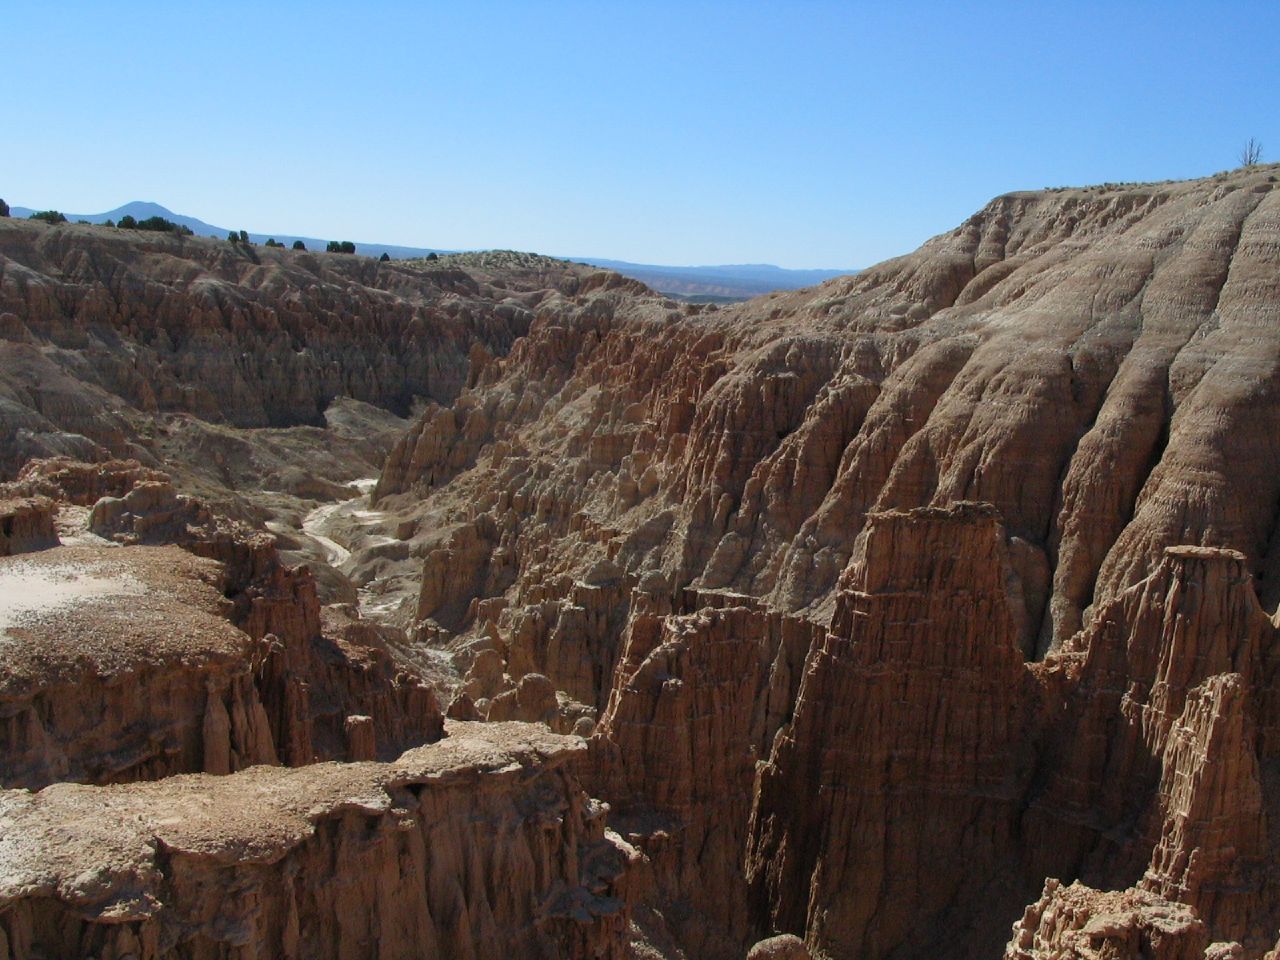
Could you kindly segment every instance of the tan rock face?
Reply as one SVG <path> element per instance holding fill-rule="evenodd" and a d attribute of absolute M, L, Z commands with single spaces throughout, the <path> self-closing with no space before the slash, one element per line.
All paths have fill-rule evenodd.
<path fill-rule="evenodd" d="M 978 924 L 1009 896 L 999 877 L 1017 849 L 1018 794 L 1026 778 L 1024 670 L 1006 583 L 1010 571 L 1004 531 L 991 508 L 963 503 L 954 508 L 873 514 L 866 523 L 864 557 L 846 573 L 831 630 L 807 663 L 793 718 L 761 771 L 746 868 L 756 899 L 766 905 L 774 928 L 808 930 L 812 941 L 836 956 L 881 955 L 896 949 L 944 951 L 954 923 Z M 929 850 L 947 850 L 965 869 L 938 871 Z"/>
<path fill-rule="evenodd" d="M 1090 960 L 1113 957 L 1138 957 L 1195 960 L 1209 956 L 1216 958 L 1233 955 L 1230 951 L 1205 954 L 1208 946 L 1206 927 L 1191 908 L 1179 903 L 1172 903 L 1146 891 L 1132 890 L 1103 893 L 1077 883 L 1065 886 L 1053 878 L 1047 882 L 1041 899 L 1028 906 L 1024 915 L 1014 926 L 1013 936 L 1005 953 L 1005 960 L 1038 960 L 1043 957 L 1058 960 Z"/>
<path fill-rule="evenodd" d="M 804 944 L 798 937 L 788 934 L 783 934 L 757 942 L 747 953 L 747 960 L 810 960 L 811 956 Z"/>
<path fill-rule="evenodd" d="M 59 542 L 54 522 L 55 505 L 47 497 L 23 497 L 0 500 L 0 556 L 7 556 L 56 546 Z"/>
<path fill-rule="evenodd" d="M 0 870 L 0 941 L 9 956 L 95 956 L 155 958 L 233 951 L 260 957 L 439 956 L 486 958 L 529 957 L 622 960 L 628 912 L 622 883 L 627 851 L 605 833 L 602 807 L 587 799 L 565 768 L 583 742 L 516 723 L 455 726 L 443 742 L 407 752 L 394 763 L 327 764 L 292 770 L 261 766 L 226 777 L 190 776 L 112 789 L 57 784 L 38 793 L 0 791 L 0 819 L 6 852 Z"/>
<path fill-rule="evenodd" d="M 502 264 L 501 278 L 482 264 L 436 264 L 425 270 L 401 263 L 234 246 L 217 241 L 75 227 L 46 231 L 24 221 L 6 220 L 0 233 L 0 261 L 9 265 L 0 288 L 0 312 L 17 317 L 10 343 L 51 342 L 84 358 L 74 373 L 141 410 L 184 410 L 207 420 L 253 426 L 319 422 L 330 397 L 347 396 L 403 411 L 415 395 L 440 401 L 452 398 L 466 381 L 472 344 L 479 341 L 493 352 L 504 352 L 532 319 L 531 307 L 560 285 L 590 271 L 547 260 Z M 111 344 L 112 335 L 123 335 L 135 346 L 131 361 Z M 492 281 L 511 284 L 499 293 Z"/>
<path fill-rule="evenodd" d="M 38 448 L 84 456 L 200 450 L 212 426 L 145 432 L 150 410 L 181 410 L 238 424 L 312 421 L 341 392 L 406 411 L 412 393 L 432 400 L 392 448 L 369 504 L 386 536 L 354 549 L 350 570 L 396 569 L 405 645 L 348 614 L 321 613 L 310 574 L 285 568 L 269 545 L 227 530 L 161 478 L 138 477 L 95 508 L 95 528 L 120 543 L 178 542 L 224 565 L 232 624 L 267 651 L 253 679 L 282 763 L 378 755 L 430 712 L 393 660 L 416 644 L 449 645 L 467 671 L 449 711 L 459 717 L 518 718 L 593 734 L 572 769 L 603 802 L 630 860 L 631 930 L 586 919 L 587 950 L 606 955 L 630 940 L 639 956 L 739 957 L 763 938 L 790 932 L 821 957 L 1157 956 L 1252 960 L 1275 947 L 1280 911 L 1275 879 L 1276 606 L 1280 601 L 1280 336 L 1280 206 L 1272 167 L 1199 181 L 1006 195 L 912 255 L 818 287 L 718 310 L 679 305 L 612 276 L 531 260 L 509 277 L 491 263 L 428 276 L 262 254 L 253 268 L 164 240 L 73 255 L 75 233 L 25 226 L 0 237 L 25 269 L 4 272 L 0 386 L 21 457 Z M 104 336 L 59 314 L 45 288 L 118 336 L 136 327 L 144 379 L 110 359 L 85 383 L 49 358 L 73 351 L 92 369 Z M 493 902 L 488 840 L 474 837 L 450 874 L 457 902 Z M 224 698 L 199 714 L 211 771 L 234 769 L 235 706 Z M 145 275 L 136 317 L 105 319 L 118 278 Z M 331 485 L 299 477 L 286 457 L 272 488 L 282 496 L 336 496 Z M 404 911 L 378 923 L 425 923 L 416 880 L 382 893 Z M 493 910 L 494 929 L 526 930 L 524 901 Z M 20 928 L 81 930 L 38 907 Z M 350 856 L 381 878 L 391 869 L 349 838 Z M 298 923 L 333 912 L 308 885 Z M 270 928 L 290 929 L 288 905 L 264 907 Z M 189 374 L 190 357 L 212 351 L 215 374 Z M 254 485 L 222 460 L 223 485 Z"/>
<path fill-rule="evenodd" d="M 817 956 L 992 956 L 1049 877 L 1079 879 L 1099 891 L 1139 890 L 1194 911 L 1210 942 L 1239 942 L 1248 957 L 1274 945 L 1268 877 L 1274 609 L 1280 598 L 1276 532 L 1280 346 L 1280 207 L 1270 167 L 1202 181 L 1008 195 L 914 254 L 819 288 L 706 312 L 610 290 L 555 316 L 538 316 L 508 355 L 488 362 L 455 403 L 427 412 L 402 440 L 378 483 L 379 501 L 429 529 L 418 610 L 424 633 L 495 660 L 468 680 L 476 705 L 510 694 L 524 674 L 543 674 L 565 695 L 601 711 L 586 779 L 640 852 L 665 931 L 690 952 L 731 955 L 772 931 L 802 934 Z M 807 623 L 806 653 L 749 662 L 747 649 L 771 649 L 769 617 Z M 720 627 L 726 605 L 743 607 L 731 630 Z M 590 583 L 600 563 L 615 571 L 604 585 Z M 1118 956 L 1142 938 L 1105 947 Z"/>
<path fill-rule="evenodd" d="M 270 538 L 217 517 L 200 501 L 177 493 L 162 473 L 63 462 L 29 467 L 23 482 L 41 482 L 57 493 L 111 489 L 122 496 L 100 498 L 87 518 L 90 528 L 130 547 L 74 546 L 0 560 L 0 630 L 5 646 L 0 727 L 6 748 L 0 759 L 0 785 L 37 788 L 55 781 L 110 783 L 152 779 L 188 772 L 229 773 L 258 763 L 302 765 L 329 758 L 391 759 L 405 748 L 440 738 L 444 717 L 429 685 L 397 664 L 376 629 L 333 608 L 323 616 L 307 570 L 290 570 L 281 563 Z"/>

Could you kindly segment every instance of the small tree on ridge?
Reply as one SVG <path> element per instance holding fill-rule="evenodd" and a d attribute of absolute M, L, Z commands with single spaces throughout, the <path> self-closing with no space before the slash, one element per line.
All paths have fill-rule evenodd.
<path fill-rule="evenodd" d="M 1240 162 L 1242 167 L 1251 167 L 1256 165 L 1261 161 L 1262 153 L 1262 144 L 1255 138 L 1251 137 L 1242 148 L 1239 155 Z"/>

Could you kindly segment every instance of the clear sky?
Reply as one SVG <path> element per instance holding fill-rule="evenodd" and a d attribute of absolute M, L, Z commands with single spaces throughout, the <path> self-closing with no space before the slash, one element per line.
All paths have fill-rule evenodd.
<path fill-rule="evenodd" d="M 667 264 L 769 262 L 792 267 L 853 267 L 907 252 L 1006 191 L 1068 184 L 1195 177 L 1232 167 L 1245 139 L 1258 137 L 1266 160 L 1280 160 L 1280 2 L 932 3 L 774 2 L 571 2 L 558 0 L 418 2 L 61 2 L 6 0 L 2 20 L 5 38 L 0 195 L 13 204 L 91 214 L 142 199 L 231 228 L 447 248 L 499 247 Z"/>

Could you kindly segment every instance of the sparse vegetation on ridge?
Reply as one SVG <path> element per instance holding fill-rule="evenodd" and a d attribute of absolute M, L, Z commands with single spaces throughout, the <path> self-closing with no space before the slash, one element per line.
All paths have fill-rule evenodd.
<path fill-rule="evenodd" d="M 1241 149 L 1239 157 L 1241 166 L 1245 168 L 1255 166 L 1262 161 L 1262 144 L 1255 138 L 1251 137 Z"/>

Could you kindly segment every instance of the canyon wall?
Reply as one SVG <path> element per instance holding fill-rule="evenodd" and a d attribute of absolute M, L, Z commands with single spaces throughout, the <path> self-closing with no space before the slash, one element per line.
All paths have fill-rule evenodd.
<path fill-rule="evenodd" d="M 118 788 L 121 807 L 157 829 L 166 858 L 119 859 L 132 901 L 112 905 L 55 865 L 36 878 L 36 846 L 17 859 L 0 918 L 13 951 L 219 955 L 231 941 L 251 951 L 394 956 L 413 936 L 464 956 L 515 949 L 535 955 L 741 958 L 750 949 L 834 958 L 1262 958 L 1279 940 L 1276 609 L 1280 601 L 1280 169 L 1257 167 L 1202 180 L 1007 194 L 913 254 L 820 286 L 720 309 L 675 303 L 615 276 L 532 257 L 417 268 L 166 239 L 88 241 L 75 228 L 4 227 L 4 344 L 23 364 L 5 367 L 3 413 L 15 424 L 14 461 L 41 445 L 71 454 L 139 451 L 129 483 L 84 480 L 87 524 L 126 553 L 175 542 L 222 571 L 218 618 L 235 633 L 245 704 L 199 711 L 202 729 L 231 731 L 215 771 Z M 153 470 L 166 447 L 143 421 L 181 413 L 244 428 L 316 422 L 339 393 L 400 413 L 429 397 L 390 450 L 369 505 L 398 536 L 355 549 L 352 565 L 392 567 L 414 613 L 395 649 L 353 609 L 320 608 L 311 573 L 286 567 L 267 540 L 235 533 Z M 407 718 L 435 717 L 396 650 L 417 646 L 462 668 L 449 715 L 505 738 L 510 719 L 546 723 L 557 745 L 466 775 L 489 829 L 462 823 L 452 774 L 423 773 L 412 761 L 450 746 L 405 744 Z M 154 811 L 177 795 L 229 798 L 260 784 L 282 824 L 295 823 L 296 786 L 333 798 L 285 842 L 241 821 L 208 875 L 204 833 L 169 837 Z M 3 797 L 19 835 L 59 816 L 103 788 L 62 784 Z M 279 767 L 236 768 L 268 758 L 235 741 L 236 711 L 263 716 Z M 129 339 L 152 396 L 125 371 L 111 337 Z M 204 344 L 216 355 L 219 392 L 191 368 Z M 5 497 L 50 497 L 53 467 Z M 252 889 L 218 913 L 198 891 Z M 345 893 L 323 892 L 320 862 Z M 328 939 L 305 942 L 303 917 Z M 459 836 L 427 834 L 437 817 Z M 377 881 L 346 881 L 353 864 Z"/>
<path fill-rule="evenodd" d="M 1079 880 L 1099 895 L 1073 899 L 1076 919 L 1112 911 L 1111 893 L 1185 917 L 1192 953 L 1218 942 L 1253 957 L 1274 946 L 1270 771 L 1280 453 L 1280 215 L 1275 168 L 1255 168 L 1200 181 L 1009 194 L 913 254 L 812 290 L 772 295 L 720 311 L 617 293 L 534 323 L 508 355 L 490 361 L 454 403 L 420 418 L 394 449 L 375 491 L 380 507 L 414 517 L 424 533 L 418 630 L 470 662 L 478 712 L 530 674 L 547 677 L 562 697 L 599 716 L 583 778 L 642 857 L 654 927 L 691 956 L 736 956 L 771 932 L 799 933 L 816 957 L 994 956 L 1026 910 L 1015 946 L 1044 926 L 1026 907 Z M 785 651 L 773 623 L 802 623 L 803 652 Z M 1134 952 L 1146 934 L 1119 937 Z"/>
<path fill-rule="evenodd" d="M 625 288 L 641 289 L 637 283 L 586 266 L 518 254 L 465 255 L 441 261 L 383 262 L 363 257 L 290 251 L 159 233 L 0 218 L 0 427 L 12 435 L 0 465 L 10 476 L 30 457 L 64 455 L 85 459 L 143 455 L 150 446 L 144 416 L 186 413 L 209 422 L 241 427 L 323 425 L 325 411 L 336 398 L 351 398 L 405 416 L 416 404 L 451 402 L 465 385 L 474 360 L 506 352 L 539 312 L 555 312 L 595 275 Z"/>

